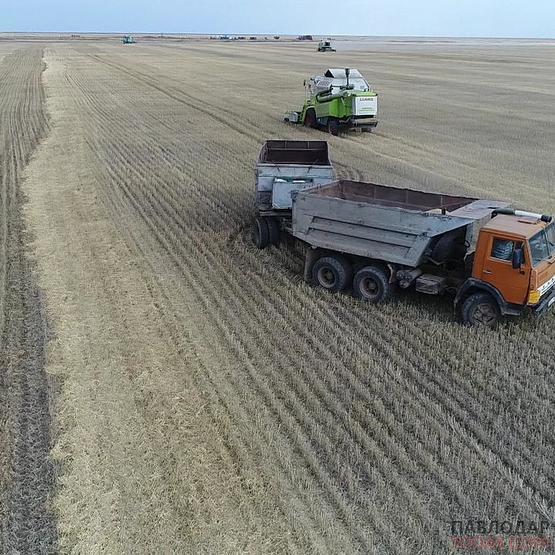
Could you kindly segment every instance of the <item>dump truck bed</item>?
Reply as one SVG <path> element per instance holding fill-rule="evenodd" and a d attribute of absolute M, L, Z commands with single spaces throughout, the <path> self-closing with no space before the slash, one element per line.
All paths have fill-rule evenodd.
<path fill-rule="evenodd" d="M 329 184 L 300 191 L 293 195 L 292 234 L 312 246 L 361 256 L 410 267 L 417 267 L 426 261 L 426 256 L 434 241 L 441 236 L 457 229 L 464 228 L 470 243 L 477 227 L 485 220 L 490 219 L 492 210 L 507 206 L 506 202 L 479 200 L 474 198 L 418 191 L 369 183 L 340 180 Z"/>
<path fill-rule="evenodd" d="M 290 210 L 292 205 L 291 192 L 331 182 L 334 178 L 334 171 L 329 158 L 327 141 L 268 140 L 263 146 L 258 157 L 256 169 L 256 207 L 260 212 L 275 210 Z"/>

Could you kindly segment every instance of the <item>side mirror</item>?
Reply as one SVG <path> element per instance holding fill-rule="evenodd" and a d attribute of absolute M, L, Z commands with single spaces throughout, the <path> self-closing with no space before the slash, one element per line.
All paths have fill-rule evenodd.
<path fill-rule="evenodd" d="M 513 250 L 512 261 L 512 265 L 513 269 L 520 269 L 524 261 L 524 252 L 522 247 L 518 247 Z"/>

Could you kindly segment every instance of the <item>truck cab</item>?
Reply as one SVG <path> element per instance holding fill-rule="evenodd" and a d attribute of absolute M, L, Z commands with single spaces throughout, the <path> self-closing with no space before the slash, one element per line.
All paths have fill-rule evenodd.
<path fill-rule="evenodd" d="M 463 285 L 457 296 L 457 303 L 461 309 L 463 319 L 471 323 L 482 323 L 491 325 L 502 315 L 517 315 L 528 309 L 535 313 L 543 314 L 555 301 L 555 225 L 548 216 L 512 211 L 512 213 L 496 215 L 480 229 L 472 267 L 472 275 Z"/>

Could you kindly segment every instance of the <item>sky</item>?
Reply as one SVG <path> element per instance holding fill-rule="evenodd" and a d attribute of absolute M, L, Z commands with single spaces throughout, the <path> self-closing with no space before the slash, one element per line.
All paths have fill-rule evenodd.
<path fill-rule="evenodd" d="M 0 0 L 0 32 L 120 32 L 236 34 L 284 34 L 403 36 L 519 37 L 540 38 L 555 38 L 555 0 L 287 0 L 94 0 Z"/>

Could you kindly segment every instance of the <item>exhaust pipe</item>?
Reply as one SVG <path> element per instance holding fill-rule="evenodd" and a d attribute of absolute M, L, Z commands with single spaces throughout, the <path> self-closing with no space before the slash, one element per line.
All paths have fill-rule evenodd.
<path fill-rule="evenodd" d="M 499 215 L 513 215 L 519 217 L 528 217 L 537 219 L 546 223 L 550 223 L 553 219 L 553 217 L 548 215 L 544 215 L 537 213 L 529 212 L 525 211 L 506 208 L 501 208 L 493 210 L 492 217 Z"/>

